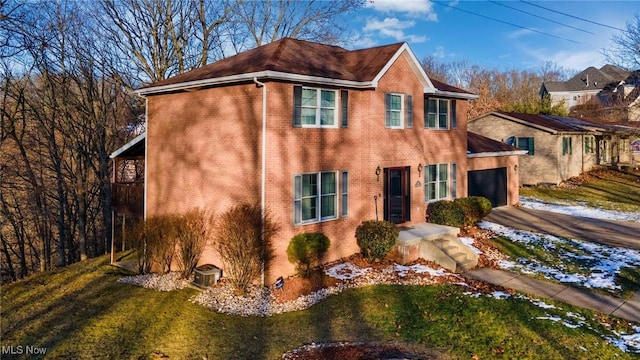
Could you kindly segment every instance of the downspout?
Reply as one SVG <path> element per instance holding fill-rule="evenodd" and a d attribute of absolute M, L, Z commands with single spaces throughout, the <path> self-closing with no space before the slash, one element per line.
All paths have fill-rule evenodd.
<path fill-rule="evenodd" d="M 148 125 L 148 99 L 145 95 L 145 131 L 147 134 L 144 139 L 145 143 L 144 168 L 144 181 L 143 204 L 143 221 L 146 221 L 147 215 L 147 202 L 148 180 L 148 143 L 149 135 L 148 130 L 149 132 Z"/>
<path fill-rule="evenodd" d="M 261 235 L 263 238 L 265 234 L 266 199 L 266 150 L 267 140 L 266 133 L 267 129 L 266 124 L 266 114 L 267 110 L 266 103 L 267 88 L 265 83 L 258 81 L 257 77 L 253 77 L 253 81 L 257 86 L 262 88 L 262 134 L 261 157 L 261 210 Z M 265 255 L 263 252 L 261 267 L 261 285 L 265 287 L 265 263 L 264 259 Z M 264 243 L 264 237 L 263 239 L 263 245 Z"/>

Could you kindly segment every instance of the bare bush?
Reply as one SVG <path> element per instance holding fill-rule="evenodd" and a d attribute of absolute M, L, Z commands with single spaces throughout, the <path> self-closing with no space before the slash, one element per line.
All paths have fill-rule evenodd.
<path fill-rule="evenodd" d="M 259 205 L 242 204 L 232 207 L 218 218 L 215 241 L 229 279 L 235 288 L 242 294 L 246 293 L 250 284 L 260 276 L 262 270 L 267 268 L 267 263 L 272 257 L 271 240 L 280 228 L 265 210 L 264 219 Z"/>
<path fill-rule="evenodd" d="M 179 254 L 177 259 L 181 269 L 181 274 L 184 279 L 188 278 L 196 267 L 205 247 L 211 231 L 212 217 L 202 210 L 193 210 L 181 215 L 176 224 L 176 232 Z"/>
<path fill-rule="evenodd" d="M 176 246 L 176 226 L 178 222 L 178 215 L 156 215 L 146 219 L 145 224 L 145 246 L 152 261 L 159 266 L 161 273 L 167 273 L 171 271 L 171 266 L 175 252 Z"/>

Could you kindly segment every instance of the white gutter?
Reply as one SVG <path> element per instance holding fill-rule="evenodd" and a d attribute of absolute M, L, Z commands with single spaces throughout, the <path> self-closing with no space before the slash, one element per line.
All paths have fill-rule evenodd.
<path fill-rule="evenodd" d="M 486 152 L 467 154 L 467 158 L 472 158 L 491 157 L 501 156 L 522 155 L 526 155 L 528 152 L 528 150 L 515 150 L 515 151 L 493 152 Z"/>
<path fill-rule="evenodd" d="M 474 94 L 462 93 L 445 91 L 441 91 L 436 89 L 435 95 L 439 95 L 449 97 L 470 100 L 478 99 L 479 95 Z"/>
<path fill-rule="evenodd" d="M 266 84 L 258 81 L 257 77 L 253 77 L 253 81 L 257 86 L 262 88 L 262 134 L 261 157 L 261 230 L 262 237 L 265 233 L 266 199 L 266 154 L 267 138 L 266 134 L 267 128 L 266 124 L 267 102 L 266 103 L 267 89 Z M 265 287 L 265 274 L 264 253 L 261 266 L 261 285 Z"/>
<path fill-rule="evenodd" d="M 268 70 L 264 71 L 226 76 L 179 83 L 175 84 L 163 85 L 140 89 L 133 91 L 138 95 L 142 96 L 168 92 L 192 89 L 208 86 L 220 85 L 245 81 L 256 81 L 255 78 L 267 78 L 275 80 L 283 80 L 297 82 L 306 82 L 345 87 L 354 88 L 373 88 L 377 87 L 377 81 L 364 81 L 366 82 L 357 81 L 334 79 L 322 77 L 305 75 L 294 74 L 276 71 Z"/>

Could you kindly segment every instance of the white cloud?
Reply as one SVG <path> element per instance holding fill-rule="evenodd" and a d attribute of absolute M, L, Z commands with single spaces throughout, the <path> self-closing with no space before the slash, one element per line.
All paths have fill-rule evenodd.
<path fill-rule="evenodd" d="M 369 18 L 363 29 L 365 33 L 369 33 L 377 32 L 379 36 L 392 38 L 398 41 L 407 41 L 411 43 L 418 43 L 428 41 L 427 37 L 423 35 L 405 34 L 405 30 L 415 26 L 415 21 L 409 20 L 401 20 L 397 18 L 386 18 L 381 21 L 376 18 Z"/>
<path fill-rule="evenodd" d="M 377 11 L 385 13 L 390 13 L 399 12 L 411 17 L 419 17 L 429 21 L 438 21 L 437 15 L 433 9 L 433 4 L 428 0 L 370 0 L 368 3 L 368 7 L 372 8 Z"/>
<path fill-rule="evenodd" d="M 529 35 L 534 34 L 534 31 L 533 31 L 529 29 L 522 29 L 514 31 L 508 33 L 506 36 L 509 39 L 515 39 L 523 37 Z"/>
<path fill-rule="evenodd" d="M 573 69 L 579 71 L 583 70 L 590 66 L 599 67 L 605 63 L 603 55 L 597 50 L 573 51 L 559 50 L 561 51 L 552 52 L 545 49 L 539 49 L 535 50 L 529 50 L 528 52 L 532 57 L 533 62 L 538 64 L 543 62 L 550 61 L 567 69 Z"/>

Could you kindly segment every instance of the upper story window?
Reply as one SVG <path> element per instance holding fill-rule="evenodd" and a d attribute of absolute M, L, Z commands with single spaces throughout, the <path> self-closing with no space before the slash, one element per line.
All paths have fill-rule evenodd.
<path fill-rule="evenodd" d="M 425 115 L 425 128 L 430 129 L 453 129 L 457 128 L 456 107 L 456 101 L 454 100 L 434 98 L 426 98 Z"/>
<path fill-rule="evenodd" d="M 328 90 L 302 87 L 301 108 L 301 114 L 302 126 L 319 127 L 337 127 L 337 106 L 336 102 L 337 98 L 335 90 Z"/>
<path fill-rule="evenodd" d="M 410 128 L 413 126 L 413 109 L 412 96 L 407 94 L 393 93 L 385 93 L 385 127 L 388 128 L 395 129 Z"/>
<path fill-rule="evenodd" d="M 348 128 L 348 91 L 344 90 L 340 91 L 336 90 L 298 86 L 294 86 L 294 100 L 293 123 L 293 127 L 322 128 L 337 128 L 339 123 L 341 127 Z"/>

